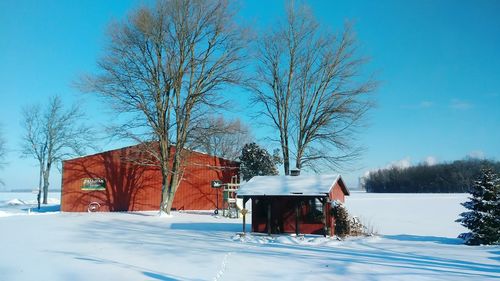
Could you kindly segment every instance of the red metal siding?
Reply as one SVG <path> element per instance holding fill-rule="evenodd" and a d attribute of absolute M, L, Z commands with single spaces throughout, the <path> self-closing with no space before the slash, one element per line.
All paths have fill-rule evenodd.
<path fill-rule="evenodd" d="M 339 181 L 337 181 L 331 191 L 329 196 L 331 201 L 337 200 L 343 203 L 345 202 L 345 195 L 339 183 Z M 332 237 L 335 233 L 335 218 L 328 211 L 327 218 L 327 222 L 329 222 L 330 234 Z"/>
<path fill-rule="evenodd" d="M 345 195 L 338 181 L 337 181 L 334 186 L 330 192 L 330 196 L 329 196 L 331 200 L 337 200 L 342 202 L 343 204 L 345 201 Z"/>
<path fill-rule="evenodd" d="M 89 203 L 98 202 L 101 206 L 99 211 L 136 211 L 159 210 L 162 183 L 160 170 L 156 167 L 138 165 L 125 160 L 133 148 L 129 147 L 66 161 L 63 164 L 63 170 L 61 204 L 61 210 L 68 212 L 78 212 L 87 211 Z M 216 192 L 219 192 L 219 206 L 222 206 L 222 190 L 210 188 L 210 180 L 221 180 L 225 182 L 230 182 L 232 176 L 238 174 L 238 163 L 225 160 L 217 157 L 195 152 L 191 152 L 187 158 L 185 171 L 181 182 L 174 198 L 173 209 L 182 210 L 206 210 L 215 209 L 216 203 Z M 84 178 L 101 178 L 106 180 L 106 190 L 100 191 L 86 191 L 81 189 Z M 226 169 L 214 168 L 222 166 L 233 167 Z"/>

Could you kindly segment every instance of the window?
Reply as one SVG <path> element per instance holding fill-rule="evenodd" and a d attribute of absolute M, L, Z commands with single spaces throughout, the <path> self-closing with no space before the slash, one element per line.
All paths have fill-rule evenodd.
<path fill-rule="evenodd" d="M 306 218 L 307 222 L 312 223 L 322 223 L 323 221 L 324 216 L 323 211 L 323 205 L 321 201 L 317 198 L 313 198 L 306 201 L 307 207 L 307 213 Z"/>
<path fill-rule="evenodd" d="M 267 218 L 267 200 L 262 199 L 252 198 L 253 204 L 252 214 L 260 218 Z"/>

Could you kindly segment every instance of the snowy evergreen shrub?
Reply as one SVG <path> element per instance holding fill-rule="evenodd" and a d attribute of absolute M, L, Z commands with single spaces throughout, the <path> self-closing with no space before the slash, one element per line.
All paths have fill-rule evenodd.
<path fill-rule="evenodd" d="M 347 236 L 371 236 L 375 234 L 373 226 L 361 221 L 359 217 L 350 215 L 342 202 L 336 200 L 331 203 L 331 214 L 335 220 L 335 232 L 336 236 L 343 238 Z"/>
<path fill-rule="evenodd" d="M 276 164 L 278 160 L 274 157 L 270 155 L 268 151 L 260 147 L 255 143 L 249 143 L 244 146 L 242 150 L 242 154 L 240 158 L 241 166 L 241 171 L 243 180 L 248 181 L 254 176 L 277 175 L 279 174 Z"/>
<path fill-rule="evenodd" d="M 462 233 L 459 237 L 464 239 L 466 244 L 470 245 L 493 244 L 500 244 L 500 177 L 490 169 L 483 169 L 480 176 L 475 182 L 470 192 L 471 196 L 468 201 L 461 204 L 470 211 L 460 213 L 461 218 L 455 220 L 469 229 L 470 233 Z"/>
<path fill-rule="evenodd" d="M 349 221 L 350 223 L 350 235 L 353 236 L 359 236 L 366 235 L 368 236 L 373 234 L 373 231 L 369 229 L 368 228 L 368 227 L 364 225 L 358 217 L 354 216 L 352 217 L 351 217 Z"/>
<path fill-rule="evenodd" d="M 350 225 L 351 225 L 349 215 L 346 209 L 343 204 L 337 201 L 333 201 L 335 202 L 332 202 L 332 206 L 331 213 L 335 220 L 335 235 L 342 238 L 346 236 L 350 235 L 351 230 Z"/>

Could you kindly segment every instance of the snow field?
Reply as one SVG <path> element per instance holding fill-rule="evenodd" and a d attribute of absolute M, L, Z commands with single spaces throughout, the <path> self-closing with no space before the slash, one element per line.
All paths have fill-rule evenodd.
<path fill-rule="evenodd" d="M 406 234 L 428 236 L 440 236 L 451 238 L 455 238 L 460 234 L 468 230 L 454 221 L 459 218 L 460 213 L 467 210 L 460 203 L 467 201 L 468 194 L 411 194 L 405 193 L 398 194 L 376 193 L 352 192 L 351 196 L 347 197 L 346 201 L 346 205 L 350 214 L 358 216 L 365 224 L 372 227 L 374 231 L 380 234 Z"/>
<path fill-rule="evenodd" d="M 500 247 L 473 247 L 462 245 L 448 229 L 447 217 L 457 217 L 451 214 L 455 199 L 431 195 L 405 195 L 416 200 L 405 199 L 398 194 L 377 194 L 373 197 L 368 194 L 354 194 L 346 200 L 348 208 L 370 218 L 385 235 L 371 237 L 353 238 L 342 241 L 332 238 L 310 235 L 296 237 L 292 235 L 270 236 L 256 234 L 238 235 L 242 228 L 240 219 L 230 219 L 212 216 L 209 212 L 175 212 L 169 217 L 159 217 L 156 212 L 126 213 L 69 213 L 47 212 L 45 216 L 27 215 L 26 211 L 16 209 L 16 215 L 0 218 L 0 280 L 90 280 L 94 279 L 117 280 L 349 280 L 500 280 Z M 435 214 L 433 229 L 420 233 L 412 233 L 414 224 L 422 225 L 423 214 L 414 214 L 416 208 L 424 202 L 429 202 L 445 210 L 447 214 Z M 421 199 L 417 197 L 433 197 L 442 203 Z M 386 223 L 380 213 L 389 216 Z M 8 214 L 10 209 L 0 208 Z M 403 204 L 391 201 L 408 201 Z"/>

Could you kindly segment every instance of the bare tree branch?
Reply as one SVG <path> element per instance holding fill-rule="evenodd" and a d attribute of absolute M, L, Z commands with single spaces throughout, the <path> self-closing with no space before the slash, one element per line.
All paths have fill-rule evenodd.
<path fill-rule="evenodd" d="M 64 159 L 77 155 L 83 155 L 86 149 L 93 147 L 92 141 L 95 134 L 91 128 L 82 124 L 84 115 L 76 104 L 67 109 L 65 109 L 59 96 L 55 96 L 50 98 L 47 105 L 43 109 L 38 105 L 27 107 L 23 109 L 23 122 L 24 132 L 21 152 L 23 157 L 31 157 L 37 159 L 39 166 L 39 187 L 38 202 L 40 206 L 40 197 L 43 190 L 43 204 L 47 204 L 47 200 L 49 183 L 50 172 L 53 165 Z"/>
<path fill-rule="evenodd" d="M 181 0 L 160 1 L 153 7 L 144 7 L 133 11 L 126 21 L 111 25 L 109 35 L 109 44 L 105 55 L 98 63 L 100 72 L 94 75 L 86 76 L 78 83 L 82 90 L 97 93 L 108 101 L 114 109 L 129 120 L 117 136 L 130 138 L 142 144 L 138 146 L 152 157 L 145 165 L 154 165 L 155 160 L 162 173 L 162 198 L 160 204 L 161 211 L 169 213 L 183 172 L 184 158 L 192 123 L 210 108 L 221 106 L 219 94 L 230 86 L 241 83 L 243 39 L 241 29 L 233 23 L 234 13 L 227 0 L 204 1 L 198 0 L 185 1 Z"/>
<path fill-rule="evenodd" d="M 227 121 L 221 116 L 217 117 L 211 116 L 206 117 L 193 123 L 192 125 L 190 137 L 187 144 L 192 148 L 209 154 L 214 155 L 231 160 L 237 160 L 241 154 L 241 151 L 244 145 L 252 141 L 248 127 L 245 125 L 238 119 L 231 121 Z"/>
<path fill-rule="evenodd" d="M 251 88 L 254 94 L 254 101 L 264 106 L 261 114 L 268 118 L 279 133 L 285 174 L 289 173 L 289 162 L 291 157 L 295 157 L 295 167 L 299 169 L 306 167 L 316 170 L 320 167 L 336 168 L 360 156 L 361 149 L 357 147 L 354 138 L 356 130 L 372 103 L 368 95 L 375 87 L 376 82 L 361 76 L 362 68 L 367 60 L 357 55 L 357 44 L 350 25 L 346 25 L 340 34 L 332 34 L 322 29 L 305 5 L 296 9 L 291 4 L 287 10 L 287 19 L 285 23 L 265 34 L 259 40 L 257 57 L 258 63 L 256 75 Z"/>

